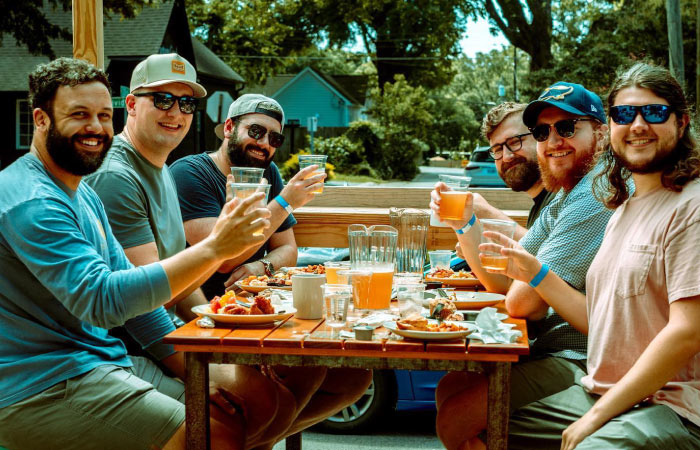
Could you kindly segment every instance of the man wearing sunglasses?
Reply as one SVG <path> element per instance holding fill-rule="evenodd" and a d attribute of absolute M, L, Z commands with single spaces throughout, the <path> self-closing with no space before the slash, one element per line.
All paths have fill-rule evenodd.
<path fill-rule="evenodd" d="M 185 249 L 186 242 L 175 182 L 166 161 L 171 152 L 181 143 L 190 128 L 198 99 L 206 96 L 206 90 L 198 83 L 195 69 L 187 60 L 176 54 L 156 54 L 149 57 L 137 65 L 132 74 L 129 94 L 126 98 L 127 119 L 125 129 L 116 136 L 104 162 L 97 172 L 87 177 L 86 181 L 97 193 L 104 204 L 113 232 L 133 265 L 142 266 L 176 255 Z M 250 443 L 265 435 L 271 420 L 288 421 L 289 414 L 274 415 L 279 405 L 276 385 L 257 371 L 244 366 L 226 366 L 212 365 L 210 370 L 212 383 L 210 400 L 231 416 L 244 411 L 246 416 L 246 440 Z M 191 306 L 208 302 L 199 287 L 214 271 L 213 267 L 208 273 L 193 282 L 166 306 L 170 321 L 154 320 L 153 314 L 136 317 L 110 332 L 124 341 L 132 354 L 143 355 L 157 362 L 179 377 L 184 376 L 184 357 L 171 346 L 160 344 L 162 337 L 186 320 L 192 319 Z"/>
<path fill-rule="evenodd" d="M 578 84 L 559 82 L 546 89 L 536 101 L 531 102 L 523 112 L 523 121 L 537 143 L 537 157 L 544 189 L 556 194 L 520 240 L 521 245 L 533 255 L 555 269 L 575 290 L 584 291 L 586 272 L 601 243 L 606 225 L 612 213 L 593 196 L 592 185 L 595 171 L 591 170 L 595 152 L 603 142 L 607 128 L 603 106 L 599 97 Z M 469 265 L 488 290 L 506 294 L 506 306 L 510 315 L 527 318 L 529 337 L 534 340 L 531 346 L 531 356 L 513 367 L 511 387 L 511 410 L 568 388 L 585 375 L 586 337 L 559 316 L 528 283 L 514 281 L 500 274 L 489 273 L 482 268 L 478 258 L 472 257 Z M 436 395 L 438 409 L 437 428 L 439 436 L 448 449 L 482 445 L 478 435 L 486 425 L 486 380 L 482 375 L 454 373 L 446 375 L 440 383 Z M 470 216 L 455 226 L 460 244 L 464 248 L 474 249 L 482 237 L 478 216 Z"/>
<path fill-rule="evenodd" d="M 270 227 L 264 231 L 267 242 L 221 265 L 216 273 L 202 287 L 208 298 L 222 294 L 226 288 L 233 288 L 234 282 L 247 276 L 269 274 L 277 268 L 296 265 L 297 249 L 292 228 L 296 221 L 291 213 L 293 209 L 303 206 L 315 197 L 313 192 L 325 178 L 325 174 L 312 175 L 315 165 L 300 171 L 285 185 L 272 158 L 285 139 L 283 134 L 284 114 L 282 107 L 274 99 L 258 94 L 245 94 L 234 101 L 229 108 L 225 123 L 216 127 L 216 134 L 223 142 L 217 151 L 184 157 L 174 163 L 172 169 L 177 186 L 187 240 L 192 245 L 206 238 L 212 232 L 214 221 L 225 202 L 227 177 L 231 178 L 231 166 L 265 168 L 263 176 L 271 186 L 268 207 L 272 214 Z M 270 444 L 284 436 L 323 420 L 362 396 L 371 380 L 371 371 L 350 369 L 280 368 L 271 369 L 291 391 L 298 406 L 293 413 L 295 419 L 292 424 L 276 421 L 267 432 Z"/>

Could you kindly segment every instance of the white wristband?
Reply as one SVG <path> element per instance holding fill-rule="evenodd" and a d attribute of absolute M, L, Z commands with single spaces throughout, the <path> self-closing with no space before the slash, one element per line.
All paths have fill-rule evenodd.
<path fill-rule="evenodd" d="M 458 234 L 465 234 L 476 222 L 476 218 L 475 214 L 473 214 L 469 221 L 463 228 L 454 231 Z"/>

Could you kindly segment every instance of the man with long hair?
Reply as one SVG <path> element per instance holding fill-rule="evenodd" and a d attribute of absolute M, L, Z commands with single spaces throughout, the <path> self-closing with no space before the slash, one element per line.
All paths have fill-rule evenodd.
<path fill-rule="evenodd" d="M 570 388 L 515 411 L 511 417 L 511 448 L 602 449 L 700 449 L 700 273 L 700 267 L 696 263 L 700 245 L 700 155 L 690 122 L 690 108 L 680 85 L 666 68 L 643 63 L 637 63 L 616 78 L 608 98 L 610 125 L 610 148 L 605 155 L 601 180 L 609 181 L 609 187 L 596 191 L 615 212 L 608 225 L 603 242 L 587 274 L 587 291 L 585 296 L 571 287 L 539 261 L 502 235 L 491 235 L 514 248 L 501 248 L 497 245 L 482 245 L 481 250 L 497 250 L 513 259 L 506 275 L 536 285 L 536 290 L 549 305 L 588 337 L 587 375 Z M 634 180 L 635 192 L 631 195 L 625 182 L 630 177 Z"/>

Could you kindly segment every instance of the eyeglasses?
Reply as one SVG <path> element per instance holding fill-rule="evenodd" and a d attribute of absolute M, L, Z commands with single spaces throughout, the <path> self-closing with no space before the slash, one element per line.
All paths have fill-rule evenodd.
<path fill-rule="evenodd" d="M 668 105 L 658 104 L 650 104 L 642 106 L 626 105 L 621 105 L 610 107 L 610 117 L 616 124 L 625 125 L 632 123 L 635 119 L 638 113 L 641 113 L 643 119 L 650 124 L 658 124 L 666 122 L 673 111 L 672 107 Z"/>
<path fill-rule="evenodd" d="M 149 96 L 153 98 L 153 105 L 158 109 L 166 111 L 171 109 L 177 100 L 179 106 L 179 110 L 184 114 L 192 114 L 196 111 L 198 100 L 191 96 L 183 96 L 179 97 L 166 92 L 146 92 L 142 93 L 135 93 L 134 96 L 141 97 Z"/>
<path fill-rule="evenodd" d="M 503 142 L 494 145 L 489 148 L 489 152 L 494 160 L 500 160 L 503 156 L 503 149 L 504 145 L 511 153 L 519 152 L 522 148 L 522 138 L 533 134 L 531 133 L 525 133 L 510 137 Z"/>
<path fill-rule="evenodd" d="M 264 126 L 257 124 L 252 124 L 248 126 L 248 136 L 257 141 L 262 139 L 268 131 Z M 283 134 L 273 131 L 269 131 L 268 137 L 269 145 L 275 148 L 279 148 L 283 145 L 285 138 Z"/>
<path fill-rule="evenodd" d="M 549 137 L 551 128 L 553 126 L 557 134 L 562 138 L 569 138 L 573 137 L 576 131 L 576 123 L 582 121 L 593 121 L 593 119 L 583 118 L 576 118 L 572 119 L 566 119 L 558 121 L 552 125 L 548 124 L 541 124 L 531 128 L 530 129 L 534 138 L 539 142 L 545 142 Z"/>

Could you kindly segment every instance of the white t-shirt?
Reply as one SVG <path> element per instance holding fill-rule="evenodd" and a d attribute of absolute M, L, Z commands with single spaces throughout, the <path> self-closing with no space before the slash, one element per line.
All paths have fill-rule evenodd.
<path fill-rule="evenodd" d="M 700 295 L 700 180 L 695 180 L 679 193 L 660 188 L 642 196 L 631 198 L 616 211 L 608 224 L 603 242 L 587 274 L 587 307 L 589 322 L 588 349 L 588 375 L 581 381 L 590 392 L 602 395 L 626 374 L 654 338 L 668 324 L 670 303 L 677 300 Z M 697 353 L 675 377 L 649 399 L 655 403 L 666 404 L 678 414 L 700 426 L 700 353 Z"/>

